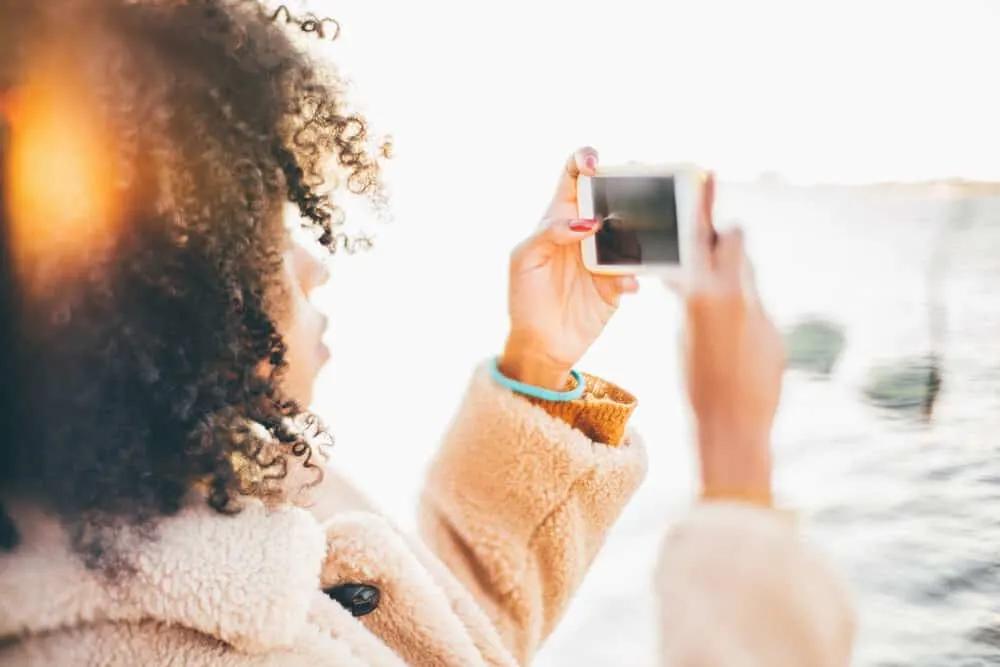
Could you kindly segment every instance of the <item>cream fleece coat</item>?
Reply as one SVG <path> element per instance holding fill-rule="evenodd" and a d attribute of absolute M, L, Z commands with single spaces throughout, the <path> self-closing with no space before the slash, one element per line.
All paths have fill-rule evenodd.
<path fill-rule="evenodd" d="M 422 540 L 399 531 L 343 480 L 330 473 L 311 508 L 267 508 L 254 501 L 235 517 L 217 514 L 195 496 L 180 514 L 161 521 L 155 541 L 142 540 L 124 528 L 116 537 L 122 549 L 133 557 L 135 569 L 113 585 L 87 569 L 71 551 L 61 522 L 33 506 L 4 499 L 23 539 L 15 551 L 0 555 L 0 665 L 22 666 L 361 667 L 526 665 L 555 627 L 601 545 L 607 531 L 645 475 L 645 453 L 637 439 L 615 448 L 589 439 L 584 416 L 567 421 L 496 386 L 479 369 L 430 473 L 421 511 Z M 668 666 L 841 667 L 848 663 L 854 621 L 845 591 L 820 558 L 797 538 L 792 523 L 772 511 L 737 505 L 716 504 L 695 509 L 668 533 L 654 585 L 662 604 L 661 659 Z M 345 583 L 366 583 L 382 591 L 377 610 L 357 619 L 321 591 Z M 614 391 L 583 406 L 581 414 L 613 408 Z"/>

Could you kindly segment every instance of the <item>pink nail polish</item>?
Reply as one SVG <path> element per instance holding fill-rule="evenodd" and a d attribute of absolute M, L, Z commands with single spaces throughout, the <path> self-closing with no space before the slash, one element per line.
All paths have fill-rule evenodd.
<path fill-rule="evenodd" d="M 587 155 L 584 159 L 584 166 L 591 170 L 596 170 L 597 166 L 597 161 L 594 155 Z"/>
<path fill-rule="evenodd" d="M 569 225 L 570 230 L 576 232 L 587 232 L 592 230 L 597 225 L 597 220 L 587 219 L 572 220 Z"/>

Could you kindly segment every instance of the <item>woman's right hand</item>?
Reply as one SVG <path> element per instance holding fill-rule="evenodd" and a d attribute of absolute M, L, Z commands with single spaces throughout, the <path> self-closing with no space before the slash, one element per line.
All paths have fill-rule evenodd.
<path fill-rule="evenodd" d="M 779 401 L 785 360 L 782 339 L 761 304 L 754 283 L 752 267 L 745 253 L 743 235 L 739 228 L 717 234 L 713 220 L 715 179 L 709 176 L 703 187 L 701 207 L 689 279 L 683 287 L 686 315 L 684 335 L 684 359 L 688 394 L 697 424 L 697 435 L 704 492 L 706 498 L 741 500 L 769 504 L 771 500 L 771 471 L 770 438 L 773 421 Z"/>

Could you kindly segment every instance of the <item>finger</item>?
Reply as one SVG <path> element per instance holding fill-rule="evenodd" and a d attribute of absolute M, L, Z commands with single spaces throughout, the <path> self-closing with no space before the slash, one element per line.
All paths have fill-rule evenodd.
<path fill-rule="evenodd" d="M 620 304 L 621 293 L 617 286 L 616 277 L 606 276 L 594 276 L 594 283 L 598 293 L 602 300 L 609 305 L 615 308 Z"/>
<path fill-rule="evenodd" d="M 734 228 L 718 236 L 714 256 L 716 273 L 734 285 L 742 284 L 744 276 L 745 255 L 744 236 L 742 228 Z"/>
<path fill-rule="evenodd" d="M 639 283 L 637 278 L 633 275 L 623 275 L 616 278 L 615 285 L 620 294 L 633 294 L 639 291 Z"/>
<path fill-rule="evenodd" d="M 594 283 L 600 297 L 609 305 L 613 307 L 618 307 L 622 295 L 627 294 L 633 294 L 639 291 L 639 283 L 635 276 L 631 275 L 623 275 L 619 276 L 594 276 Z"/>
<path fill-rule="evenodd" d="M 741 251 L 742 255 L 739 259 L 739 264 L 741 268 L 740 279 L 747 297 L 756 298 L 758 293 L 755 270 L 753 265 L 746 250 L 745 235 L 742 231 L 742 225 L 739 221 L 725 223 L 724 225 L 728 229 L 723 235 L 727 234 L 728 230 L 732 230 L 738 232 L 741 238 L 739 244 L 742 246 Z M 737 252 L 733 249 L 730 249 L 731 252 Z"/>
<path fill-rule="evenodd" d="M 595 234 L 599 229 L 601 225 L 600 221 L 591 219 L 552 219 L 543 221 L 539 230 L 533 238 L 532 242 L 536 244 L 550 244 L 560 246 L 578 243 L 584 239 Z"/>
<path fill-rule="evenodd" d="M 752 262 L 744 251 L 744 256 L 742 260 L 742 265 L 743 269 L 742 276 L 742 282 L 745 294 L 750 300 L 759 301 L 759 293 L 757 287 L 756 272 Z"/>
<path fill-rule="evenodd" d="M 576 203 L 577 186 L 576 181 L 580 175 L 593 176 L 596 172 L 598 164 L 598 154 L 594 148 L 588 146 L 579 149 L 569 156 L 562 171 L 553 201 L 555 203 Z"/>
<path fill-rule="evenodd" d="M 714 224 L 713 213 L 715 194 L 715 178 L 713 173 L 709 172 L 705 177 L 701 185 L 701 194 L 697 219 L 697 225 L 695 233 L 695 253 L 694 262 L 696 270 L 708 270 L 712 264 L 712 258 L 718 237 Z"/>
<path fill-rule="evenodd" d="M 661 282 L 668 290 L 679 296 L 683 297 L 687 292 L 688 286 L 683 276 L 679 274 L 669 274 L 661 278 Z"/>

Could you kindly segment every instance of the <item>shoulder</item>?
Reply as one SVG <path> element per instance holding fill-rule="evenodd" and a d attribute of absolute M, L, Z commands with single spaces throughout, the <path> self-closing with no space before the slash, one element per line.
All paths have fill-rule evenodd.
<path fill-rule="evenodd" d="M 16 549 L 0 557 L 0 598 L 10 602 L 0 610 L 0 639 L 84 626 L 98 619 L 131 623 L 150 621 L 190 628 L 249 651 L 290 644 L 308 621 L 313 592 L 317 591 L 327 546 L 324 528 L 306 511 L 298 509 L 269 509 L 252 502 L 235 515 L 222 515 L 208 507 L 202 499 L 192 498 L 179 514 L 160 520 L 151 536 L 124 525 L 116 530 L 114 546 L 128 566 L 126 571 L 111 581 L 102 573 L 88 569 L 71 547 L 65 527 L 57 517 L 29 504 L 5 503 L 23 539 Z"/>
<path fill-rule="evenodd" d="M 409 660 L 460 656 L 450 664 L 480 664 L 480 652 L 466 617 L 457 610 L 469 600 L 465 592 L 453 600 L 424 560 L 424 555 L 389 521 L 372 513 L 341 511 L 323 523 L 302 508 L 268 508 L 254 501 L 231 517 L 215 512 L 199 501 L 159 524 L 154 538 L 141 540 L 124 527 L 117 541 L 131 554 L 132 570 L 113 583 L 87 568 L 70 548 L 60 521 L 28 505 L 11 512 L 25 538 L 18 550 L 0 558 L 0 664 L 39 665 L 210 665 L 214 667 L 273 666 L 402 667 L 400 655 Z M 323 592 L 361 584 L 381 592 L 369 610 L 347 609 Z M 494 638 L 486 631 L 482 645 L 494 646 Z"/>
<path fill-rule="evenodd" d="M 107 667 L 165 667 L 169 665 L 184 665 L 188 667 L 404 667 L 402 663 L 361 626 L 348 617 L 351 623 L 343 626 L 336 635 L 316 627 L 304 626 L 292 645 L 258 653 L 242 651 L 201 632 L 178 626 L 149 621 L 131 623 L 121 622 L 106 622 L 62 630 L 45 635 L 26 637 L 16 643 L 4 645 L 0 650 L 0 663 L 31 667 L 99 665 Z"/>

